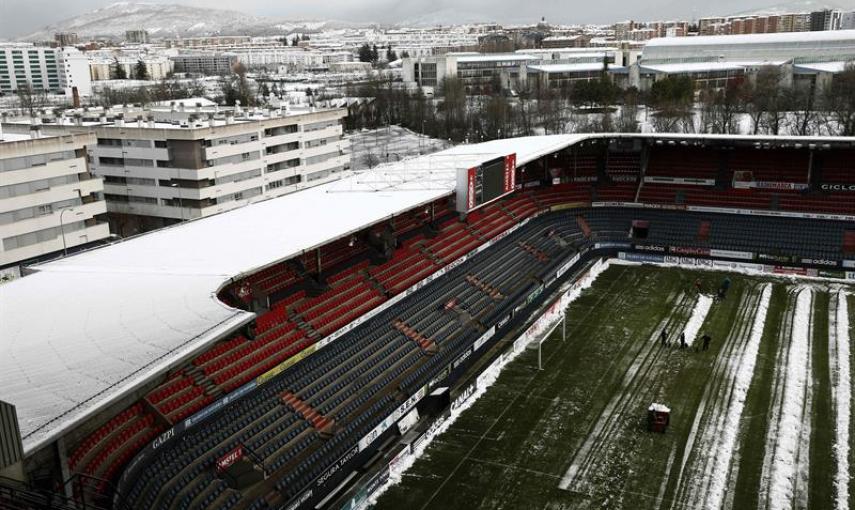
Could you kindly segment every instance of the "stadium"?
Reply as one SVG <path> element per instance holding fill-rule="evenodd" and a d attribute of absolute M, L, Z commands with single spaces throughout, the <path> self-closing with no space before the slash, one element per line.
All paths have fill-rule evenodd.
<path fill-rule="evenodd" d="M 578 134 L 507 139 L 461 146 L 379 167 L 304 191 L 160 230 L 30 268 L 31 274 L 0 287 L 3 460 L 0 506 L 11 508 L 317 509 L 336 508 L 700 508 L 848 507 L 851 440 L 850 323 L 855 325 L 855 138 L 758 137 L 662 134 Z M 664 435 L 647 431 L 645 418 L 662 408 L 671 413 Z M 711 350 L 701 349 L 702 333 L 712 335 Z"/>

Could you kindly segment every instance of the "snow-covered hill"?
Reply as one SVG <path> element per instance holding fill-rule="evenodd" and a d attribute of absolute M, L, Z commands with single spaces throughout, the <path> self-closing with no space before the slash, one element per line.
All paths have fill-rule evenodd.
<path fill-rule="evenodd" d="M 315 31 L 336 23 L 324 21 L 292 21 L 275 18 L 253 16 L 234 11 L 202 8 L 184 5 L 136 2 L 119 2 L 52 24 L 26 36 L 22 39 L 35 41 L 52 39 L 55 32 L 62 31 L 76 32 L 83 38 L 99 36 L 104 37 L 122 37 L 127 29 L 146 29 L 153 38 L 189 37 L 212 35 L 270 35 L 303 31 Z"/>
<path fill-rule="evenodd" d="M 491 19 L 492 14 L 462 11 L 463 10 L 450 8 L 436 10 L 420 15 L 408 18 L 396 24 L 403 27 L 424 27 L 447 26 L 486 23 L 500 21 L 496 19 Z"/>

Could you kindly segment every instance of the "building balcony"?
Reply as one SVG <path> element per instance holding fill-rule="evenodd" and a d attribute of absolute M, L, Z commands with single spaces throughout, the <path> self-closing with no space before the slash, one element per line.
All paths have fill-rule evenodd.
<path fill-rule="evenodd" d="M 312 131 L 308 131 L 302 132 L 301 140 L 305 142 L 311 140 L 327 138 L 342 135 L 343 133 L 341 125 L 335 125 L 323 129 Z"/>
<path fill-rule="evenodd" d="M 84 197 L 93 193 L 98 193 L 104 190 L 103 180 L 99 179 L 90 179 L 88 180 L 49 188 L 44 190 L 0 200 L 0 212 L 7 212 L 22 209 L 36 205 L 53 203 L 76 198 Z"/>
<path fill-rule="evenodd" d="M 241 143 L 232 145 L 228 144 L 218 145 L 219 146 L 206 147 L 204 150 L 203 158 L 208 160 L 238 155 L 245 153 L 263 151 L 263 147 L 257 139 L 256 141 Z"/>
<path fill-rule="evenodd" d="M 183 220 L 193 219 L 201 217 L 200 209 L 190 207 L 185 203 L 183 207 L 157 204 L 153 204 L 130 202 L 109 202 L 107 206 L 108 212 L 137 216 L 143 216 L 165 218 L 169 218 L 178 220 L 185 219 Z"/>
<path fill-rule="evenodd" d="M 0 238 L 5 238 L 60 226 L 60 218 L 64 224 L 80 221 L 89 220 L 96 216 L 107 212 L 107 206 L 105 201 L 101 200 L 86 204 L 55 210 L 50 214 L 16 222 L 4 225 L 0 225 Z"/>
<path fill-rule="evenodd" d="M 0 186 L 12 185 L 66 175 L 88 173 L 88 169 L 86 159 L 81 157 L 72 159 L 51 162 L 44 165 L 35 166 L 24 169 L 4 172 L 0 172 Z"/>
<path fill-rule="evenodd" d="M 159 160 L 170 160 L 169 150 L 166 148 L 119 147 L 102 145 L 91 146 L 91 153 L 97 159 L 99 157 L 124 158 Z"/>
<path fill-rule="evenodd" d="M 293 133 L 288 133 L 265 137 L 261 139 L 262 146 L 267 147 L 301 141 L 303 134 L 299 132 L 295 132 Z"/>
<path fill-rule="evenodd" d="M 9 264 L 45 255 L 52 253 L 61 254 L 63 249 L 63 236 L 59 234 L 56 238 L 31 245 L 6 251 L 0 251 L 0 265 Z M 106 239 L 110 237 L 109 227 L 107 223 L 96 223 L 83 229 L 72 232 L 66 232 L 64 237 L 65 247 L 69 249 L 89 243 Z"/>

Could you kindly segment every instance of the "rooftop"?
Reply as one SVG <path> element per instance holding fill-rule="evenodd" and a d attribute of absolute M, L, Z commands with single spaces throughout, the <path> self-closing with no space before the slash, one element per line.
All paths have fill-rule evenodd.
<path fill-rule="evenodd" d="M 646 48 L 684 46 L 723 45 L 752 44 L 775 44 L 799 42 L 845 41 L 855 44 L 855 30 L 834 30 L 832 31 L 796 32 L 765 34 L 723 35 L 684 37 L 676 37 L 656 38 L 647 42 Z"/>
<path fill-rule="evenodd" d="M 780 66 L 784 64 L 784 61 L 723 61 L 721 62 L 700 62 L 682 63 L 641 65 L 641 72 L 650 72 L 668 74 L 674 74 L 725 71 L 739 71 L 750 67 L 771 66 Z"/>
<path fill-rule="evenodd" d="M 525 61 L 534 60 L 537 58 L 530 55 L 518 54 L 485 54 L 481 55 L 464 55 L 456 57 L 458 63 L 484 62 Z"/>
<path fill-rule="evenodd" d="M 547 73 L 589 72 L 602 71 L 604 65 L 600 62 L 593 62 L 591 63 L 554 64 L 549 64 L 529 65 L 527 69 Z M 623 68 L 619 66 L 609 65 L 608 70 L 611 71 L 616 71 L 618 68 Z"/>
<path fill-rule="evenodd" d="M 804 63 L 794 65 L 794 71 L 798 74 L 812 74 L 817 72 L 841 73 L 846 69 L 847 62 L 843 61 L 836 61 L 834 62 Z"/>
<path fill-rule="evenodd" d="M 4 132 L 0 134 L 0 143 L 5 143 L 21 141 L 28 140 L 32 139 L 30 135 Z"/>

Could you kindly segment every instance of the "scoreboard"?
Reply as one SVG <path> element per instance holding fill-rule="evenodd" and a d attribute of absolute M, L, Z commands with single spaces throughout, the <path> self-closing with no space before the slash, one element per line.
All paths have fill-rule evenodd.
<path fill-rule="evenodd" d="M 467 213 L 514 191 L 515 185 L 516 154 L 512 154 L 483 163 L 476 167 L 458 170 L 457 179 L 457 212 Z"/>

